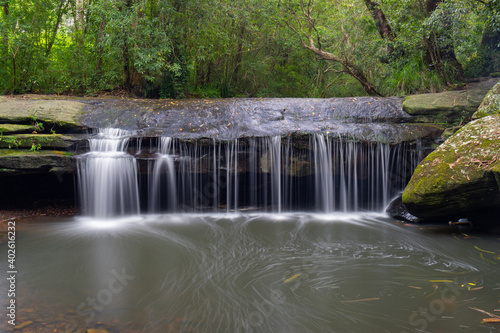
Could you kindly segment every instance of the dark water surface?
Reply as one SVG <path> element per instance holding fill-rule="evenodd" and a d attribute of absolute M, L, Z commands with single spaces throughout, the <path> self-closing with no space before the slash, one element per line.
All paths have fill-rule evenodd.
<path fill-rule="evenodd" d="M 102 220 L 83 218 L 37 222 L 17 229 L 17 325 L 27 320 L 34 321 L 24 329 L 33 332 L 80 332 L 90 328 L 106 329 L 110 332 L 425 332 L 494 332 L 500 330 L 499 324 L 480 324 L 488 315 L 469 309 L 475 307 L 492 313 L 500 307 L 500 241 L 497 237 L 464 232 L 447 226 L 442 228 L 408 226 L 396 223 L 382 214 L 234 214 L 152 215 Z M 0 285 L 2 305 L 7 301 L 8 282 L 2 278 Z M 6 331 L 10 326 L 3 317 L 0 331 Z M 2 256 L 7 258 L 7 244 L 0 244 Z M 0 271 L 8 271 L 6 260 L 1 260 Z"/>

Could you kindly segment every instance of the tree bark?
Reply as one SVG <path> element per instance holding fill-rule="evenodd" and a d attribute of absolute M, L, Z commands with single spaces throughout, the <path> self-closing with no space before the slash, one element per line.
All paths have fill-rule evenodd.
<path fill-rule="evenodd" d="M 47 45 L 46 54 L 47 57 L 50 53 L 56 38 L 58 30 L 59 27 L 62 19 L 63 13 L 67 7 L 70 1 L 66 0 L 61 0 L 58 7 L 57 14 L 57 18 L 52 35 Z"/>
<path fill-rule="evenodd" d="M 246 29 L 245 28 L 245 24 L 243 23 L 240 28 L 239 37 L 239 39 L 236 52 L 235 61 L 235 66 L 232 75 L 232 81 L 234 86 L 236 86 L 238 79 L 238 75 L 241 64 L 243 49 L 243 41 Z"/>
<path fill-rule="evenodd" d="M 8 16 L 9 14 L 9 0 L 4 0 L 3 5 L 3 11 L 5 16 Z"/>
<path fill-rule="evenodd" d="M 96 77 L 100 77 L 102 73 L 102 55 L 103 53 L 102 38 L 104 34 L 104 30 L 106 25 L 105 15 L 103 14 L 102 13 L 101 20 L 101 21 L 97 37 L 96 38 L 97 53 L 96 56 Z"/>
<path fill-rule="evenodd" d="M 361 69 L 346 59 L 338 57 L 331 53 L 316 47 L 312 39 L 310 39 L 308 44 L 303 41 L 304 47 L 310 50 L 317 55 L 323 59 L 328 60 L 335 62 L 340 63 L 342 67 L 342 72 L 349 74 L 359 82 L 367 93 L 372 96 L 383 96 L 374 88 L 365 75 Z"/>
<path fill-rule="evenodd" d="M 132 90 L 131 78 L 132 78 L 130 65 L 130 61 L 128 43 L 126 34 L 123 31 L 122 34 L 123 38 L 122 55 L 123 80 L 123 84 L 126 91 L 130 93 Z M 125 7 L 121 7 L 120 10 L 122 12 L 130 9 L 133 0 L 125 0 Z"/>
<path fill-rule="evenodd" d="M 3 8 L 4 18 L 5 20 L 9 15 L 9 0 L 4 0 L 3 4 Z M 3 33 L 3 39 L 6 46 L 8 49 L 9 43 L 8 34 L 4 31 L 2 31 Z"/>
<path fill-rule="evenodd" d="M 370 12 L 372 16 L 375 21 L 377 29 L 382 39 L 386 39 L 390 41 L 394 41 L 395 35 L 384 13 L 381 9 L 379 3 L 369 0 L 365 0 L 366 7 Z"/>

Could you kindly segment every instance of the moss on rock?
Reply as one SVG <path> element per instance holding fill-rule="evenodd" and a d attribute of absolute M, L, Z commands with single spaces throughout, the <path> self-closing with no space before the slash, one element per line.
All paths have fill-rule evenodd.
<path fill-rule="evenodd" d="M 33 145 L 39 149 L 65 149 L 70 147 L 78 141 L 73 138 L 69 136 L 58 134 L 20 134 L 18 135 L 0 136 L 0 149 L 12 149 L 16 148 L 25 149 L 31 149 Z"/>
<path fill-rule="evenodd" d="M 44 173 L 53 171 L 62 172 L 68 172 L 72 173 L 75 169 L 75 162 L 71 153 L 60 151 L 37 151 L 33 152 L 28 150 L 13 150 L 8 149 L 4 150 L 0 150 L 0 174 L 15 174 L 38 173 Z"/>
<path fill-rule="evenodd" d="M 500 115 L 486 117 L 468 124 L 462 128 L 423 160 L 417 168 L 403 194 L 403 202 L 411 213 L 419 217 L 428 218 L 443 216 L 454 216 L 481 209 L 500 208 L 500 188 L 499 184 L 500 168 Z"/>
<path fill-rule="evenodd" d="M 478 84 L 470 89 L 458 91 L 450 91 L 439 93 L 435 93 L 415 95 L 408 96 L 403 102 L 403 110 L 412 116 L 413 122 L 440 123 L 445 123 L 457 125 L 468 119 L 478 108 L 489 91 L 498 81 L 497 79 L 491 79 Z"/>
<path fill-rule="evenodd" d="M 477 111 L 473 114 L 472 119 L 478 119 L 489 115 L 500 114 L 500 82 L 498 82 L 488 93 L 482 102 Z"/>
<path fill-rule="evenodd" d="M 3 135 L 17 134 L 26 133 L 30 133 L 34 131 L 36 126 L 32 125 L 28 125 L 12 124 L 0 124 L 0 134 Z"/>

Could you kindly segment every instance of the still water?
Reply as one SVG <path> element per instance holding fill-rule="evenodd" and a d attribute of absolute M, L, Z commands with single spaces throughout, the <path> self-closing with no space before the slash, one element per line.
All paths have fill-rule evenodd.
<path fill-rule="evenodd" d="M 440 332 L 494 332 L 500 330 L 499 324 L 480 324 L 487 315 L 469 308 L 478 308 L 492 313 L 500 307 L 500 242 L 497 237 L 446 227 L 416 227 L 398 223 L 383 214 L 249 214 L 231 214 L 151 215 L 102 220 L 86 218 L 40 221 L 19 226 L 17 232 L 17 324 L 32 321 L 24 330 L 35 332 L 81 332 L 91 328 L 105 329 L 109 332 Z M 0 293 L 5 306 L 8 284 L 4 278 L 0 283 Z M 0 331 L 7 331 L 10 326 L 3 317 Z M 0 271 L 8 271 L 6 260 L 0 260 Z M 3 242 L 1 255 L 7 258 L 7 246 Z"/>

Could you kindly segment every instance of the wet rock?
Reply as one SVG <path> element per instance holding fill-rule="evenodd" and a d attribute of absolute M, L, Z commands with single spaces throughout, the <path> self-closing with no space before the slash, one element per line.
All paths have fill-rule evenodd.
<path fill-rule="evenodd" d="M 494 115 L 485 117 L 467 124 L 424 159 L 416 169 L 410 181 L 403 194 L 403 202 L 410 213 L 421 218 L 431 218 L 442 217 L 452 219 L 463 217 L 467 217 L 476 224 L 483 222 L 491 225 L 500 223 L 500 167 L 500 115 Z M 489 216 L 484 219 L 480 216 Z M 494 211 L 498 214 L 490 214 Z"/>
<path fill-rule="evenodd" d="M 491 79 L 480 83 L 471 88 L 466 90 L 437 93 L 414 95 L 407 97 L 403 103 L 403 110 L 412 116 L 412 122 L 418 122 L 429 123 L 440 122 L 457 125 L 466 120 L 474 114 L 491 88 L 498 82 L 498 79 Z"/>
<path fill-rule="evenodd" d="M 33 151 L 12 149 L 10 150 L 0 150 L 0 174 L 10 174 L 45 173 L 54 170 L 60 172 L 64 171 L 65 172 L 72 173 L 75 169 L 75 162 L 71 153 L 59 151 Z"/>
<path fill-rule="evenodd" d="M 251 137 L 286 136 L 296 132 L 305 133 L 325 132 L 334 135 L 342 135 L 351 131 L 355 124 L 365 124 L 365 131 L 373 131 L 376 127 L 367 125 L 386 125 L 384 130 L 389 138 L 402 130 L 397 126 L 410 118 L 401 108 L 401 98 L 378 98 L 364 97 L 358 98 L 311 99 L 284 98 L 280 99 L 226 99 L 204 100 L 109 100 L 87 101 L 87 111 L 82 121 L 87 127 L 117 127 L 137 131 L 141 137 L 153 137 L 158 135 L 189 139 L 210 138 L 222 140 Z M 365 134 L 360 132 L 359 139 Z"/>
<path fill-rule="evenodd" d="M 30 149 L 33 147 L 34 150 L 47 149 L 67 149 L 78 143 L 80 140 L 74 137 L 58 134 L 19 134 L 17 135 L 8 135 L 0 136 L 0 149 Z"/>
<path fill-rule="evenodd" d="M 500 81 L 490 90 L 482 102 L 477 111 L 473 114 L 472 119 L 478 119 L 489 115 L 500 114 Z"/>
<path fill-rule="evenodd" d="M 402 195 L 400 195 L 392 201 L 386 209 L 386 213 L 390 216 L 398 220 L 406 221 L 416 223 L 423 222 L 423 219 L 420 218 L 415 216 L 408 212 L 408 211 L 405 205 L 402 201 Z"/>

